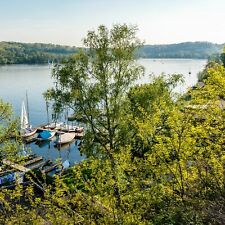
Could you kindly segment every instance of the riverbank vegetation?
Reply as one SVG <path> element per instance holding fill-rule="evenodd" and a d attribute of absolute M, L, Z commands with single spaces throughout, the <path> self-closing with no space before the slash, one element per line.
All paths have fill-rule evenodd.
<path fill-rule="evenodd" d="M 225 224 L 225 151 L 224 147 L 225 113 L 224 109 L 225 91 L 225 69 L 223 63 L 223 56 L 215 62 L 209 63 L 203 73 L 201 82 L 181 96 L 174 93 L 174 88 L 183 80 L 181 75 L 177 74 L 152 78 L 150 83 L 135 85 L 135 80 L 143 74 L 143 67 L 137 64 L 134 56 L 141 43 L 136 36 L 136 27 L 124 25 L 115 25 L 110 31 L 104 26 L 100 26 L 98 30 L 88 32 L 84 44 L 89 50 L 82 50 L 70 60 L 64 64 L 57 64 L 53 71 L 56 86 L 45 92 L 45 98 L 52 101 L 54 108 L 58 110 L 65 105 L 73 109 L 76 114 L 87 119 L 86 131 L 81 150 L 87 157 L 84 161 L 73 167 L 60 177 L 56 176 L 54 186 L 42 182 L 43 194 L 36 190 L 34 185 L 23 187 L 19 185 L 13 190 L 1 190 L 0 197 L 1 224 L 152 224 Z"/>
<path fill-rule="evenodd" d="M 57 63 L 66 60 L 79 51 L 79 48 L 66 46 L 38 43 L 29 43 L 7 42 L 0 42 L 0 64 L 34 64 Z M 207 59 L 210 57 L 214 57 L 222 52 L 223 45 L 215 44 L 207 42 L 187 42 L 185 43 L 174 44 L 164 45 L 144 45 L 135 53 L 137 57 L 144 58 L 178 58 Z"/>

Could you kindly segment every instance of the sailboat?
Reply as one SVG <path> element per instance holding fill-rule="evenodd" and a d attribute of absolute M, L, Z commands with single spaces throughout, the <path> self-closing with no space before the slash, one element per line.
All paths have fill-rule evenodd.
<path fill-rule="evenodd" d="M 21 118 L 21 130 L 22 138 L 27 138 L 32 136 L 36 133 L 37 129 L 33 129 L 31 125 L 30 126 L 29 121 L 28 119 L 26 107 L 24 101 L 22 103 Z"/>
<path fill-rule="evenodd" d="M 54 131 L 46 130 L 42 130 L 44 131 L 41 131 L 38 135 L 36 139 L 38 141 L 49 141 L 50 140 L 55 136 L 56 132 Z"/>

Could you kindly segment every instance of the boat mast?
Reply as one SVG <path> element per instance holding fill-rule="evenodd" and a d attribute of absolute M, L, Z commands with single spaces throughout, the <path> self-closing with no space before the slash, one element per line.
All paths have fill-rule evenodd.
<path fill-rule="evenodd" d="M 48 101 L 46 101 L 46 105 L 47 117 L 47 122 L 49 126 L 49 112 L 48 107 L 49 109 L 49 105 Z"/>
<path fill-rule="evenodd" d="M 28 125 L 30 120 L 29 109 L 29 105 L 28 98 L 27 89 L 26 91 L 26 101 L 27 111 L 28 123 Z"/>

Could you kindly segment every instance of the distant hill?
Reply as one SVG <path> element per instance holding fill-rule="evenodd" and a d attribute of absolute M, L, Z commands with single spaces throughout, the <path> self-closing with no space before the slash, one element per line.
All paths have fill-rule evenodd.
<path fill-rule="evenodd" d="M 50 61 L 60 61 L 67 58 L 72 55 L 78 52 L 78 48 L 74 47 L 58 45 L 51 44 L 35 43 L 29 43 L 7 42 L 0 42 L 0 64 L 38 64 L 47 63 Z M 137 57 L 148 58 L 194 58 L 205 59 L 222 52 L 223 45 L 215 44 L 208 42 L 185 42 L 185 43 L 162 45 L 146 45 L 139 49 L 137 53 Z"/>
<path fill-rule="evenodd" d="M 211 57 L 216 54 L 222 53 L 223 48 L 224 44 L 215 44 L 208 42 L 185 42 L 183 43 L 176 44 L 158 45 L 146 45 L 141 48 L 138 52 L 137 55 L 144 58 L 186 58 L 205 59 Z"/>
<path fill-rule="evenodd" d="M 60 61 L 68 56 L 76 53 L 77 52 L 77 48 L 73 47 L 57 45 L 52 44 L 32 43 L 28 43 L 6 42 L 0 42 L 0 64 L 37 64 L 48 63 L 48 61 Z"/>

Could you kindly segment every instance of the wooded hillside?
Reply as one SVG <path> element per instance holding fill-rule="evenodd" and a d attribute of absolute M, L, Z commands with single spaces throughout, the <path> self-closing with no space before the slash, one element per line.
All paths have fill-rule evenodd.
<path fill-rule="evenodd" d="M 78 48 L 74 47 L 58 45 L 51 44 L 35 43 L 28 43 L 6 42 L 0 42 L 0 64 L 41 64 L 46 63 L 54 61 L 55 62 L 61 61 L 65 59 L 78 52 Z M 163 45 L 145 45 L 139 49 L 136 53 L 136 57 L 147 58 L 187 58 L 206 59 L 214 55 L 221 53 L 223 48 L 223 44 L 215 44 L 208 42 L 188 42 L 184 43 Z"/>

